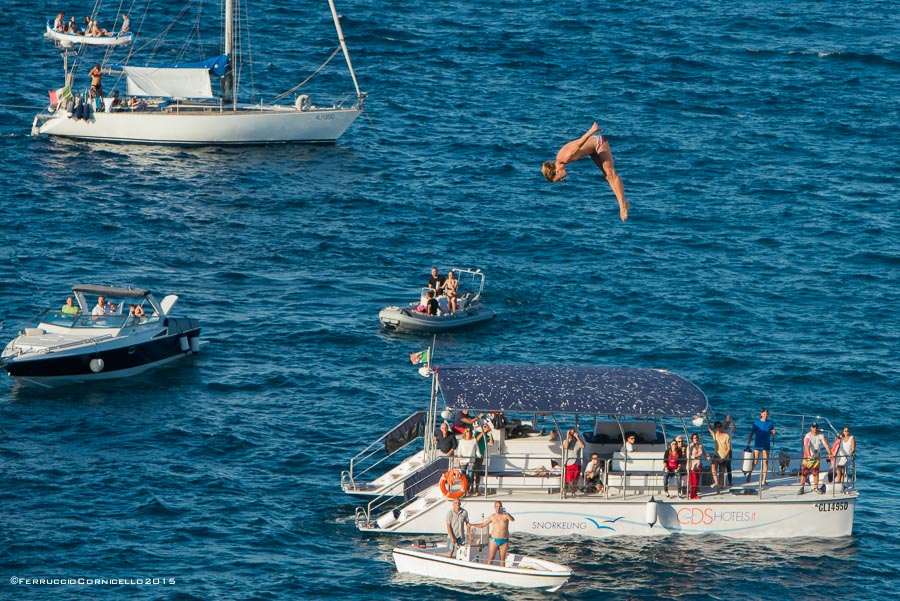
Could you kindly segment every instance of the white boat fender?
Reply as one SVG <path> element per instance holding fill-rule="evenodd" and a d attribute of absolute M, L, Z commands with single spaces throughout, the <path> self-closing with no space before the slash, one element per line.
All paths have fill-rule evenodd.
<path fill-rule="evenodd" d="M 308 95 L 303 94 L 298 96 L 295 102 L 295 106 L 297 110 L 303 112 L 308 111 L 311 107 L 311 101 Z"/>
<path fill-rule="evenodd" d="M 194 336 L 196 337 L 189 338 L 189 344 L 191 352 L 198 353 L 200 349 L 200 341 L 199 336 Z"/>
<path fill-rule="evenodd" d="M 657 502 L 652 495 L 651 498 L 646 504 L 645 515 L 647 523 L 649 524 L 651 528 L 654 526 L 658 519 Z"/>
<path fill-rule="evenodd" d="M 90 369 L 95 373 L 101 372 L 104 368 L 105 364 L 103 358 L 94 358 L 90 360 L 89 365 Z"/>
<path fill-rule="evenodd" d="M 750 473 L 752 471 L 753 461 L 753 451 L 748 447 L 743 451 L 742 471 L 745 475 Z"/>
<path fill-rule="evenodd" d="M 179 342 L 180 348 L 182 352 L 186 352 L 190 349 L 188 338 L 185 336 L 183 336 L 179 338 Z"/>

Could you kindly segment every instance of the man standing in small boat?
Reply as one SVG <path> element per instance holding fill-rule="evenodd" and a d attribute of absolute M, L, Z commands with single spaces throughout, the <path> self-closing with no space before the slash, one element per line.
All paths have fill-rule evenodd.
<path fill-rule="evenodd" d="M 562 146 L 557 155 L 555 161 L 545 161 L 542 166 L 542 172 L 545 178 L 551 183 L 559 182 L 567 176 L 566 165 L 577 161 L 582 158 L 590 156 L 593 161 L 604 174 L 618 201 L 621 221 L 626 221 L 628 217 L 629 203 L 625 198 L 624 187 L 620 178 L 615 170 L 613 158 L 608 141 L 601 135 L 596 135 L 599 131 L 599 126 L 595 122 L 588 131 L 578 139 L 569 142 Z"/>
<path fill-rule="evenodd" d="M 509 523 L 516 520 L 506 510 L 502 505 L 501 501 L 494 502 L 495 513 L 486 520 L 480 524 L 474 524 L 470 526 L 473 528 L 481 528 L 491 525 L 491 530 L 489 548 L 489 560 L 488 565 L 493 564 L 499 548 L 500 556 L 499 565 L 505 565 L 505 562 L 508 549 L 509 537 Z"/>
<path fill-rule="evenodd" d="M 461 507 L 461 500 L 457 497 L 453 502 L 451 510 L 446 514 L 446 524 L 448 536 L 448 557 L 452 557 L 456 547 L 465 544 L 467 531 L 470 524 L 467 511 Z"/>

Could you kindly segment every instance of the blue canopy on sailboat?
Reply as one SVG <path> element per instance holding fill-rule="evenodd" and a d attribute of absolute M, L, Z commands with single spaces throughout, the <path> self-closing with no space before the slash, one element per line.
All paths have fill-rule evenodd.
<path fill-rule="evenodd" d="M 168 69 L 192 69 L 203 68 L 208 70 L 211 75 L 221 77 L 225 75 L 228 69 L 229 61 L 228 55 L 221 55 L 202 61 L 164 65 L 154 65 L 155 68 Z M 124 65 L 112 65 L 112 70 L 123 70 Z"/>
<path fill-rule="evenodd" d="M 707 400 L 703 392 L 689 381 L 665 370 L 630 368 L 510 365 L 450 365 L 435 367 L 441 392 L 449 408 L 482 411 L 511 411 L 551 413 L 679 417 L 696 415 L 707 408 Z"/>

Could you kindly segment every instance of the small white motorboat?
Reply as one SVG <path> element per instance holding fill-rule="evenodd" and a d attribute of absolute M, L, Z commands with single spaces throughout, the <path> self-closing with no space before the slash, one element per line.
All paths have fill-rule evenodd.
<path fill-rule="evenodd" d="M 385 328 L 401 331 L 413 332 L 436 333 L 460 329 L 491 320 L 495 317 L 495 311 L 482 304 L 482 296 L 485 278 L 481 270 L 469 270 L 453 268 L 459 280 L 456 312 L 450 312 L 446 305 L 446 297 L 438 297 L 442 309 L 438 315 L 426 315 L 423 310 L 426 302 L 427 287 L 421 290 L 420 299 L 406 306 L 390 306 L 380 310 L 379 319 Z"/>
<path fill-rule="evenodd" d="M 570 579 L 574 572 L 567 566 L 549 561 L 508 552 L 504 565 L 488 565 L 488 544 L 472 544 L 459 546 L 454 555 L 448 558 L 448 545 L 418 541 L 414 546 L 393 548 L 392 555 L 398 572 L 434 578 L 474 583 L 487 583 L 512 587 L 543 589 L 552 592 L 556 591 Z"/>

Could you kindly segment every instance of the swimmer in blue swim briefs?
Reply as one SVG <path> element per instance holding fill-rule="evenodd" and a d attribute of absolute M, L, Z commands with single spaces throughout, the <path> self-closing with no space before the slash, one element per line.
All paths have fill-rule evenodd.
<path fill-rule="evenodd" d="M 630 205 L 626 199 L 622 182 L 615 170 L 613 158 L 608 141 L 601 135 L 596 135 L 599 131 L 599 126 L 595 122 L 590 129 L 578 139 L 566 143 L 559 151 L 554 161 L 545 161 L 542 166 L 542 172 L 545 178 L 551 183 L 559 182 L 567 176 L 566 165 L 589 156 L 604 174 L 618 201 L 621 220 L 626 222 Z"/>
<path fill-rule="evenodd" d="M 516 521 L 504 508 L 501 501 L 494 502 L 495 513 L 486 520 L 480 524 L 472 524 L 470 528 L 481 528 L 491 525 L 491 538 L 489 544 L 489 565 L 494 563 L 498 548 L 500 553 L 499 565 L 505 565 L 505 562 L 508 549 L 509 537 L 509 523 Z"/>

